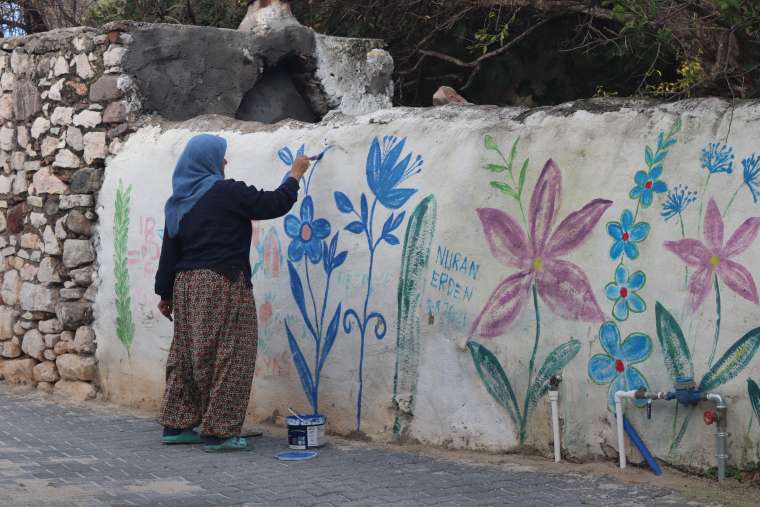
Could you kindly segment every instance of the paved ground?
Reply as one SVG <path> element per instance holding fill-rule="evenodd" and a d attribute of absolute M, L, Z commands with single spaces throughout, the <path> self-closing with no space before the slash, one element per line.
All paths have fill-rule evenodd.
<path fill-rule="evenodd" d="M 343 444 L 324 449 L 318 458 L 309 462 L 285 463 L 274 460 L 272 455 L 284 449 L 282 438 L 254 437 L 255 452 L 221 455 L 204 454 L 197 446 L 170 447 L 158 445 L 159 425 L 151 419 L 101 405 L 75 406 L 54 404 L 36 397 L 23 396 L 0 385 L 0 506 L 145 506 L 266 505 L 441 505 L 452 506 L 475 505 L 565 506 L 588 505 L 686 505 L 670 491 L 646 486 L 619 483 L 607 478 L 583 474 L 558 474 L 520 466 L 472 465 L 417 455 Z"/>

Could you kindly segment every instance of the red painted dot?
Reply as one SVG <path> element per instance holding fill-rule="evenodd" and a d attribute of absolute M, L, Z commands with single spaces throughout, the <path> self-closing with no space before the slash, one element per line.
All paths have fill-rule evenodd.
<path fill-rule="evenodd" d="M 625 232 L 622 237 L 623 241 L 629 241 L 630 237 L 629 233 Z"/>
<path fill-rule="evenodd" d="M 625 368 L 625 366 L 621 359 L 619 359 L 615 361 L 615 367 L 616 371 L 620 373 L 624 372 Z"/>
<path fill-rule="evenodd" d="M 628 295 L 628 289 L 624 287 L 620 289 L 620 295 L 622 298 L 626 298 Z"/>
<path fill-rule="evenodd" d="M 648 189 L 651 189 L 653 187 L 653 183 L 652 181 L 648 181 L 645 186 L 647 190 Z"/>

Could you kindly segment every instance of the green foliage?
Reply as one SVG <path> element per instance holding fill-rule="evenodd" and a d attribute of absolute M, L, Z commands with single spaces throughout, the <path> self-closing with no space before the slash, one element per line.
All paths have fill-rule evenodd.
<path fill-rule="evenodd" d="M 496 43 L 500 47 L 506 43 L 510 35 L 510 27 L 517 17 L 518 12 L 516 9 L 507 21 L 502 22 L 503 6 L 496 9 L 492 9 L 487 16 L 486 22 L 483 27 L 477 30 L 474 35 L 474 42 L 468 46 L 468 49 L 477 53 L 486 54 Z"/>
<path fill-rule="evenodd" d="M 113 21 L 122 20 L 190 24 L 228 28 L 237 28 L 246 11 L 247 5 L 247 0 L 100 0 L 89 12 L 87 18 L 88 24 L 98 26 Z"/>
<path fill-rule="evenodd" d="M 134 339 L 134 324 L 131 307 L 128 264 L 128 247 L 129 217 L 131 194 L 132 189 L 131 185 L 125 190 L 120 179 L 117 190 L 114 215 L 114 252 L 115 302 L 117 314 L 116 327 L 117 336 L 128 352 Z"/>

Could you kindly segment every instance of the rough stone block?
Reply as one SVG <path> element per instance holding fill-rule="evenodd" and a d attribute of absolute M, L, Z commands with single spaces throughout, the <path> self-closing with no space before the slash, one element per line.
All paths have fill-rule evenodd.
<path fill-rule="evenodd" d="M 81 240 L 69 239 L 64 242 L 63 263 L 66 268 L 75 268 L 85 264 L 92 263 L 95 259 L 95 253 L 92 245 L 89 240 Z"/>
<path fill-rule="evenodd" d="M 41 285 L 25 282 L 22 286 L 19 296 L 20 305 L 23 310 L 32 311 L 38 311 L 52 313 L 56 312 L 57 295 L 54 290 Z"/>
<path fill-rule="evenodd" d="M 64 329 L 75 331 L 80 326 L 92 323 L 92 305 L 88 303 L 68 302 L 66 303 L 61 303 L 56 306 L 56 315 L 63 325 Z"/>
<path fill-rule="evenodd" d="M 54 394 L 63 397 L 82 402 L 96 398 L 97 393 L 93 385 L 87 382 L 63 380 L 59 380 L 55 385 L 54 390 Z"/>
<path fill-rule="evenodd" d="M 97 367 L 95 358 L 91 356 L 81 356 L 74 354 L 64 354 L 56 358 L 56 365 L 61 378 L 65 380 L 72 380 L 91 381 L 96 379 L 97 375 Z"/>

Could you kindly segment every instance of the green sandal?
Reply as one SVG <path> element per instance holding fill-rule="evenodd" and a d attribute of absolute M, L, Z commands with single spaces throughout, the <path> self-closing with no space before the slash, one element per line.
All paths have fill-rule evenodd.
<path fill-rule="evenodd" d="M 186 430 L 176 435 L 166 435 L 162 436 L 162 440 L 163 444 L 167 445 L 190 444 L 200 444 L 204 442 L 202 438 L 199 434 L 192 430 Z"/>
<path fill-rule="evenodd" d="M 247 439 L 240 437 L 229 437 L 221 443 L 216 445 L 207 444 L 202 448 L 206 452 L 222 452 L 241 451 L 248 450 Z"/>

